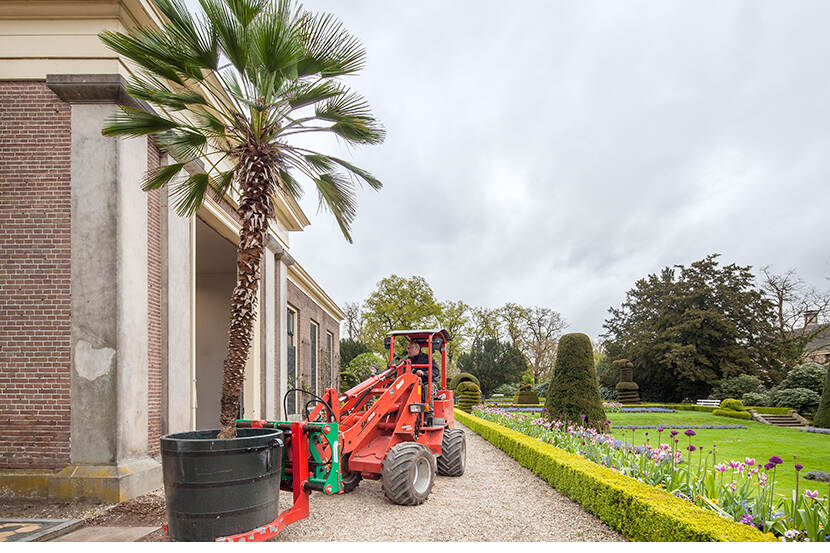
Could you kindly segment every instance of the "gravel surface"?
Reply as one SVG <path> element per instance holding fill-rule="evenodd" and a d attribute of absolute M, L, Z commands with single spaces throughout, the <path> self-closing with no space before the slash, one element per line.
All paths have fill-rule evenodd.
<path fill-rule="evenodd" d="M 329 496 L 314 492 L 310 497 L 310 517 L 288 526 L 275 541 L 624 541 L 623 537 L 533 474 L 469 429 L 457 423 L 467 434 L 467 462 L 465 475 L 457 478 L 438 476 L 428 500 L 420 506 L 406 507 L 392 504 L 383 497 L 380 481 L 363 480 L 353 493 Z M 159 526 L 165 522 L 163 490 L 159 490 L 117 505 L 96 505 L 77 502 L 57 504 L 46 500 L 12 501 L 0 497 L 0 514 L 4 516 L 39 518 L 85 518 L 87 526 Z M 291 492 L 281 492 L 280 511 L 289 508 L 292 502 Z M 166 541 L 163 531 L 159 529 L 139 541 Z"/>
<path fill-rule="evenodd" d="M 391 504 L 384 498 L 380 481 L 363 480 L 353 493 L 333 496 L 312 493 L 310 500 L 310 516 L 284 529 L 275 541 L 624 541 L 623 536 L 583 510 L 581 506 L 562 495 L 507 455 L 464 426 L 455 423 L 466 432 L 467 448 L 467 462 L 465 474 L 457 478 L 437 476 L 431 495 L 424 504 L 412 508 Z M 283 492 L 281 496 L 281 510 L 288 508 L 292 502 L 291 493 Z"/>

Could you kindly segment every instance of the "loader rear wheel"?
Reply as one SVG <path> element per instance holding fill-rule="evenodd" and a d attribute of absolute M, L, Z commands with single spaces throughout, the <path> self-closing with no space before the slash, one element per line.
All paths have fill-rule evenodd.
<path fill-rule="evenodd" d="M 429 448 L 416 442 L 404 442 L 396 445 L 388 452 L 383 462 L 381 473 L 383 493 L 392 503 L 411 506 L 418 505 L 426 500 L 433 486 L 436 470 L 435 458 Z"/>
<path fill-rule="evenodd" d="M 439 475 L 448 476 L 462 476 L 465 470 L 466 458 L 466 440 L 464 431 L 460 429 L 455 429 L 445 428 L 442 439 L 442 454 L 437 459 L 437 471 Z"/>

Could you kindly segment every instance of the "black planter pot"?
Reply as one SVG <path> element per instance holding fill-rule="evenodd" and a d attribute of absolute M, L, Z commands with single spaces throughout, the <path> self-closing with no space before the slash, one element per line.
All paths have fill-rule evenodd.
<path fill-rule="evenodd" d="M 239 428 L 235 439 L 216 439 L 219 430 L 204 430 L 166 435 L 161 438 L 161 452 L 169 538 L 175 541 L 212 541 L 217 538 L 247 531 L 271 522 L 277 517 L 279 506 L 279 491 L 283 438 L 282 430 L 269 429 Z"/>

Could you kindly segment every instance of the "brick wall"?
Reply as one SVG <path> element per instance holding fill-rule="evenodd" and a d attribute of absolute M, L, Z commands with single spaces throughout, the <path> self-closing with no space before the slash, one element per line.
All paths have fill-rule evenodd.
<path fill-rule="evenodd" d="M 0 392 L 0 468 L 61 468 L 70 462 L 70 261 L 70 157 L 71 135 L 70 105 L 63 102 L 41 82 L 0 82 L 0 229 Z"/>
<path fill-rule="evenodd" d="M 162 364 L 161 323 L 162 319 L 161 298 L 161 203 L 160 198 L 161 190 L 152 190 L 147 193 L 148 209 L 148 241 L 147 248 L 148 270 L 148 436 L 148 454 L 153 457 L 159 457 L 161 427 Z M 151 139 L 148 138 L 148 171 L 157 168 L 160 162 L 160 152 Z"/>
<path fill-rule="evenodd" d="M 289 280 L 287 298 L 288 302 L 297 312 L 297 333 L 296 337 L 297 349 L 297 372 L 302 381 L 310 385 L 311 365 L 311 354 L 310 323 L 313 319 L 319 326 L 318 350 L 317 355 L 318 393 L 322 391 L 322 382 L 321 378 L 326 356 L 326 332 L 331 332 L 333 336 L 332 359 L 332 370 L 334 387 L 339 389 L 337 383 L 339 372 L 339 323 L 326 312 L 297 286 Z M 304 398 L 297 406 L 304 404 L 306 400 Z"/>

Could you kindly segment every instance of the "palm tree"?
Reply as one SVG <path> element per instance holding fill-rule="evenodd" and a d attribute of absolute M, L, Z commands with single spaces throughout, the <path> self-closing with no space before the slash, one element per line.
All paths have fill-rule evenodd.
<path fill-rule="evenodd" d="M 137 69 L 128 81 L 127 92 L 150 107 L 146 110 L 121 106 L 102 131 L 107 136 L 153 136 L 156 145 L 176 161 L 147 173 L 143 186 L 146 191 L 169 185 L 179 215 L 193 216 L 208 193 L 237 195 L 242 224 L 237 259 L 237 280 L 232 299 L 227 358 L 224 363 L 219 438 L 234 437 L 244 368 L 250 348 L 265 233 L 278 196 L 283 195 L 298 199 L 303 191 L 297 177 L 311 179 L 319 194 L 320 206 L 332 213 L 346 239 L 351 242 L 349 230 L 356 212 L 356 184 L 365 183 L 378 190 L 383 184 L 369 173 L 344 160 L 296 145 L 296 134 L 329 133 L 351 145 L 382 143 L 385 133 L 371 113 L 367 102 L 339 79 L 357 72 L 365 66 L 365 48 L 332 15 L 307 13 L 287 0 L 199 0 L 203 14 L 191 14 L 180 0 L 152 0 L 166 18 L 159 28 L 138 28 L 128 33 L 104 32 L 99 36 L 108 47 L 136 64 Z M 203 169 L 181 180 L 175 177 L 194 160 L 204 160 Z"/>

